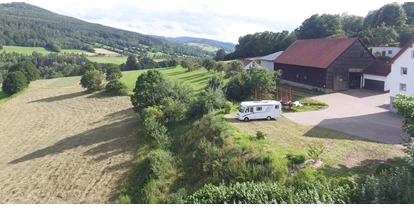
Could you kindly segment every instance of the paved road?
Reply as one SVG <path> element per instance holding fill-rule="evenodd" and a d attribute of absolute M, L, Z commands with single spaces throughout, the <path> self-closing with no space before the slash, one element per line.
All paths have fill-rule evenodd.
<path fill-rule="evenodd" d="M 396 114 L 389 112 L 389 93 L 380 93 L 367 90 L 350 90 L 345 92 L 324 95 L 312 97 L 312 99 L 318 100 L 329 104 L 329 109 L 311 112 L 283 114 L 285 117 L 302 125 L 319 126 L 340 131 L 357 136 L 380 142 L 392 144 L 399 144 L 404 143 L 403 139 L 410 137 L 402 131 L 402 117 Z"/>

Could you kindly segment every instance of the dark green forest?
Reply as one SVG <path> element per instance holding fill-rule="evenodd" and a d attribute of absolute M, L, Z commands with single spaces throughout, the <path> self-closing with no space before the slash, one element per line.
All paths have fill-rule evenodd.
<path fill-rule="evenodd" d="M 77 19 L 57 14 L 29 4 L 23 3 L 11 3 L 9 4 L 0 4 L 0 45 L 22 46 L 33 47 L 45 47 L 53 51 L 59 52 L 60 49 L 83 49 L 90 45 L 103 45 L 115 50 L 115 49 L 122 50 L 127 49 L 131 50 L 135 53 L 156 52 L 162 52 L 166 54 L 180 56 L 184 55 L 189 56 L 199 56 L 214 55 L 199 48 L 172 43 L 162 39 L 141 34 L 90 23 Z"/>
<path fill-rule="evenodd" d="M 225 58 L 226 60 L 250 57 L 264 56 L 272 53 L 285 50 L 292 43 L 298 39 L 344 38 L 349 37 L 359 37 L 368 47 L 377 46 L 389 46 L 396 45 L 403 46 L 409 42 L 414 36 L 414 2 L 407 2 L 403 4 L 393 3 L 387 4 L 380 8 L 369 12 L 366 17 L 351 15 L 345 13 L 341 15 L 323 14 L 322 15 L 316 14 L 305 20 L 298 28 L 293 31 L 271 32 L 269 31 L 250 34 L 240 37 L 233 53 L 228 54 Z"/>

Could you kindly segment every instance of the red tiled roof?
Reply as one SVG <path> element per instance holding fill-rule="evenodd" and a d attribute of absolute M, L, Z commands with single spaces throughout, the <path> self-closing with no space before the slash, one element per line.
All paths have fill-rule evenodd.
<path fill-rule="evenodd" d="M 255 60 L 245 59 L 240 60 L 243 62 L 244 66 L 246 66 Z"/>
<path fill-rule="evenodd" d="M 301 40 L 297 40 L 278 57 L 274 62 L 276 63 L 294 65 L 326 69 L 343 53 L 356 41 L 359 39 L 357 38 L 343 38 L 341 39 L 323 39 Z"/>
<path fill-rule="evenodd" d="M 391 66 L 385 61 L 378 60 L 376 61 L 365 69 L 364 72 L 364 74 L 378 75 L 381 76 L 387 76 L 390 74 L 391 70 Z"/>

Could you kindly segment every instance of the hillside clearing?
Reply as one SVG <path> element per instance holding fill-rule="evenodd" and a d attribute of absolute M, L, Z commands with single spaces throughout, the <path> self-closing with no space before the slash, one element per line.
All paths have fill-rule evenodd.
<path fill-rule="evenodd" d="M 95 53 L 100 54 L 113 55 L 111 56 L 118 55 L 120 54 L 115 52 L 102 48 L 94 48 L 95 52 Z"/>
<path fill-rule="evenodd" d="M 32 53 L 36 51 L 37 52 L 44 54 L 47 54 L 54 53 L 54 52 L 46 50 L 45 48 L 41 47 L 29 47 L 11 46 L 3 46 L 3 48 L 0 52 L 2 52 L 6 51 L 6 53 L 11 53 L 16 52 L 14 53 L 19 53 L 27 55 L 32 55 Z"/>
<path fill-rule="evenodd" d="M 0 129 L 2 133 L 0 137 L 0 203 L 109 203 L 113 201 L 120 183 L 125 177 L 136 151 L 136 128 L 137 124 L 135 114 L 131 108 L 129 97 L 110 97 L 93 94 L 85 94 L 83 89 L 76 83 L 71 87 L 56 89 L 44 89 L 45 86 L 53 87 L 70 85 L 66 79 L 34 81 L 26 92 L 4 103 L 0 109 Z"/>
<path fill-rule="evenodd" d="M 203 89 L 207 84 L 208 80 L 215 74 L 211 72 L 206 71 L 208 70 L 202 69 L 190 72 L 180 66 L 176 66 L 178 67 L 169 68 L 157 69 L 167 78 L 181 82 L 190 85 L 194 90 L 199 91 Z M 124 72 L 123 76 L 120 80 L 127 85 L 129 90 L 131 91 L 135 88 L 135 84 L 138 76 L 149 70 L 140 70 L 136 71 L 132 71 Z"/>
<path fill-rule="evenodd" d="M 86 57 L 91 61 L 93 62 L 104 63 L 110 63 L 119 65 L 123 63 L 126 63 L 127 57 L 123 57 L 107 56 L 92 56 L 94 57 L 88 56 L 90 57 Z"/>

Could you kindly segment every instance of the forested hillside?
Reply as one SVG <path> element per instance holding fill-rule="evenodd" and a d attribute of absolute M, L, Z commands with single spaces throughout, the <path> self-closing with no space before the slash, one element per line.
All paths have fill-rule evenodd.
<path fill-rule="evenodd" d="M 278 33 L 268 31 L 254 34 L 250 34 L 240 37 L 234 53 L 228 54 L 225 59 L 235 59 L 239 58 L 263 56 L 279 51 L 283 51 L 292 43 L 297 39 L 341 38 L 344 37 L 359 37 L 368 47 L 377 46 L 383 46 L 398 45 L 403 46 L 414 37 L 414 2 L 407 2 L 403 4 L 393 3 L 387 4 L 380 8 L 369 12 L 366 17 L 351 15 L 345 13 L 341 15 L 325 14 L 320 15 L 316 14 L 307 19 L 296 29 L 293 32 L 285 31 Z"/>
<path fill-rule="evenodd" d="M 0 4 L 0 45 L 9 45 L 39 47 L 46 47 L 51 50 L 58 51 L 62 48 L 65 49 L 82 49 L 89 45 L 99 44 L 111 48 L 123 50 L 126 49 L 131 52 L 135 53 L 150 52 L 160 52 L 172 55 L 203 56 L 212 54 L 199 48 L 172 43 L 165 40 L 141 34 L 90 23 L 73 18 L 57 14 L 29 4 L 23 3 L 12 3 L 8 4 Z"/>

